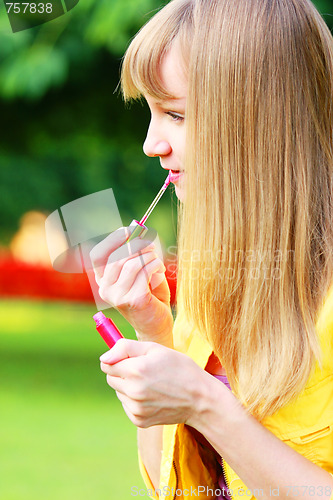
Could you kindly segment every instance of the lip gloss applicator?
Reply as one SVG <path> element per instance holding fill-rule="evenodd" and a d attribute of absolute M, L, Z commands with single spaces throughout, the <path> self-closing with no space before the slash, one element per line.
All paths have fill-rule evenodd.
<path fill-rule="evenodd" d="M 112 320 L 108 318 L 101 311 L 92 316 L 96 323 L 96 329 L 110 349 L 112 348 L 119 339 L 124 338 Z M 149 229 L 144 224 L 155 207 L 170 183 L 170 171 L 169 174 L 160 190 L 140 221 L 134 220 L 131 222 L 130 226 L 136 226 L 127 240 L 127 242 L 136 237 L 143 237 Z"/>
<path fill-rule="evenodd" d="M 143 237 L 146 233 L 148 229 L 145 225 L 146 221 L 151 214 L 153 210 L 164 193 L 171 181 L 170 178 L 170 171 L 162 187 L 158 193 L 140 221 L 134 220 L 131 223 L 129 227 L 136 226 L 129 237 L 127 241 L 130 241 L 136 237 Z"/>

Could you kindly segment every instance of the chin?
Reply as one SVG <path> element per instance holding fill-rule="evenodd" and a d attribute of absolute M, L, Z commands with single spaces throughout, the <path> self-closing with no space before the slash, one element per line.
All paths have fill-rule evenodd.
<path fill-rule="evenodd" d="M 175 186 L 175 193 L 180 202 L 184 202 L 185 198 L 185 193 L 184 189 L 177 186 Z"/>

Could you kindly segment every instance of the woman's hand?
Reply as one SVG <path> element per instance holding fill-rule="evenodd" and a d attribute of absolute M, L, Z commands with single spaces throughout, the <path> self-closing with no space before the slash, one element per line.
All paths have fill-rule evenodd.
<path fill-rule="evenodd" d="M 133 326 L 137 333 L 139 340 L 152 340 L 172 347 L 172 335 L 173 319 L 170 304 L 170 291 L 164 274 L 165 266 L 154 251 L 154 245 L 148 241 L 138 238 L 133 239 L 130 243 L 130 248 L 126 241 L 130 232 L 125 228 L 121 228 L 111 234 L 92 249 L 90 255 L 101 298 L 111 306 L 116 308 Z"/>
<path fill-rule="evenodd" d="M 200 391 L 205 389 L 204 383 L 210 375 L 203 370 L 190 358 L 186 355 L 152 342 L 140 342 L 121 338 L 112 349 L 101 356 L 101 370 L 107 374 L 107 383 L 114 389 L 129 419 L 138 427 L 145 428 L 155 425 L 181 423 L 190 423 L 194 412 L 199 411 L 200 405 Z"/>

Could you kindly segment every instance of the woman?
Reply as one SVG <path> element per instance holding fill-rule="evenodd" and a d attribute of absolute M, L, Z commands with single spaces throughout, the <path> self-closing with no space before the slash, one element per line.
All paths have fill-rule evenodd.
<path fill-rule="evenodd" d="M 174 326 L 166 280 L 157 286 L 154 280 L 164 269 L 153 248 L 137 241 L 137 253 L 116 263 L 108 258 L 126 240 L 118 230 L 97 246 L 91 255 L 102 298 L 119 310 L 134 327 L 139 341 L 123 340 L 101 358 L 101 367 L 132 422 L 137 426 L 141 470 L 148 486 L 160 497 L 238 498 L 242 496 L 262 498 L 302 496 L 332 498 L 333 477 L 333 297 L 332 152 L 333 38 L 310 0 L 174 0 L 156 14 L 133 40 L 125 56 L 122 73 L 122 86 L 125 99 L 145 97 L 151 111 L 151 121 L 144 147 L 146 155 L 160 157 L 162 169 L 171 170 L 179 205 L 177 317 Z"/>

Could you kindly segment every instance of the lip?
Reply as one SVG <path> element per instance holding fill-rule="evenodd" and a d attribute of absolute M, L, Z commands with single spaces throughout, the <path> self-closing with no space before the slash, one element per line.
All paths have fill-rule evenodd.
<path fill-rule="evenodd" d="M 174 183 L 174 184 L 178 182 L 183 176 L 184 175 L 184 171 L 181 171 L 175 172 L 171 170 L 170 169 L 169 176 L 170 182 Z"/>

